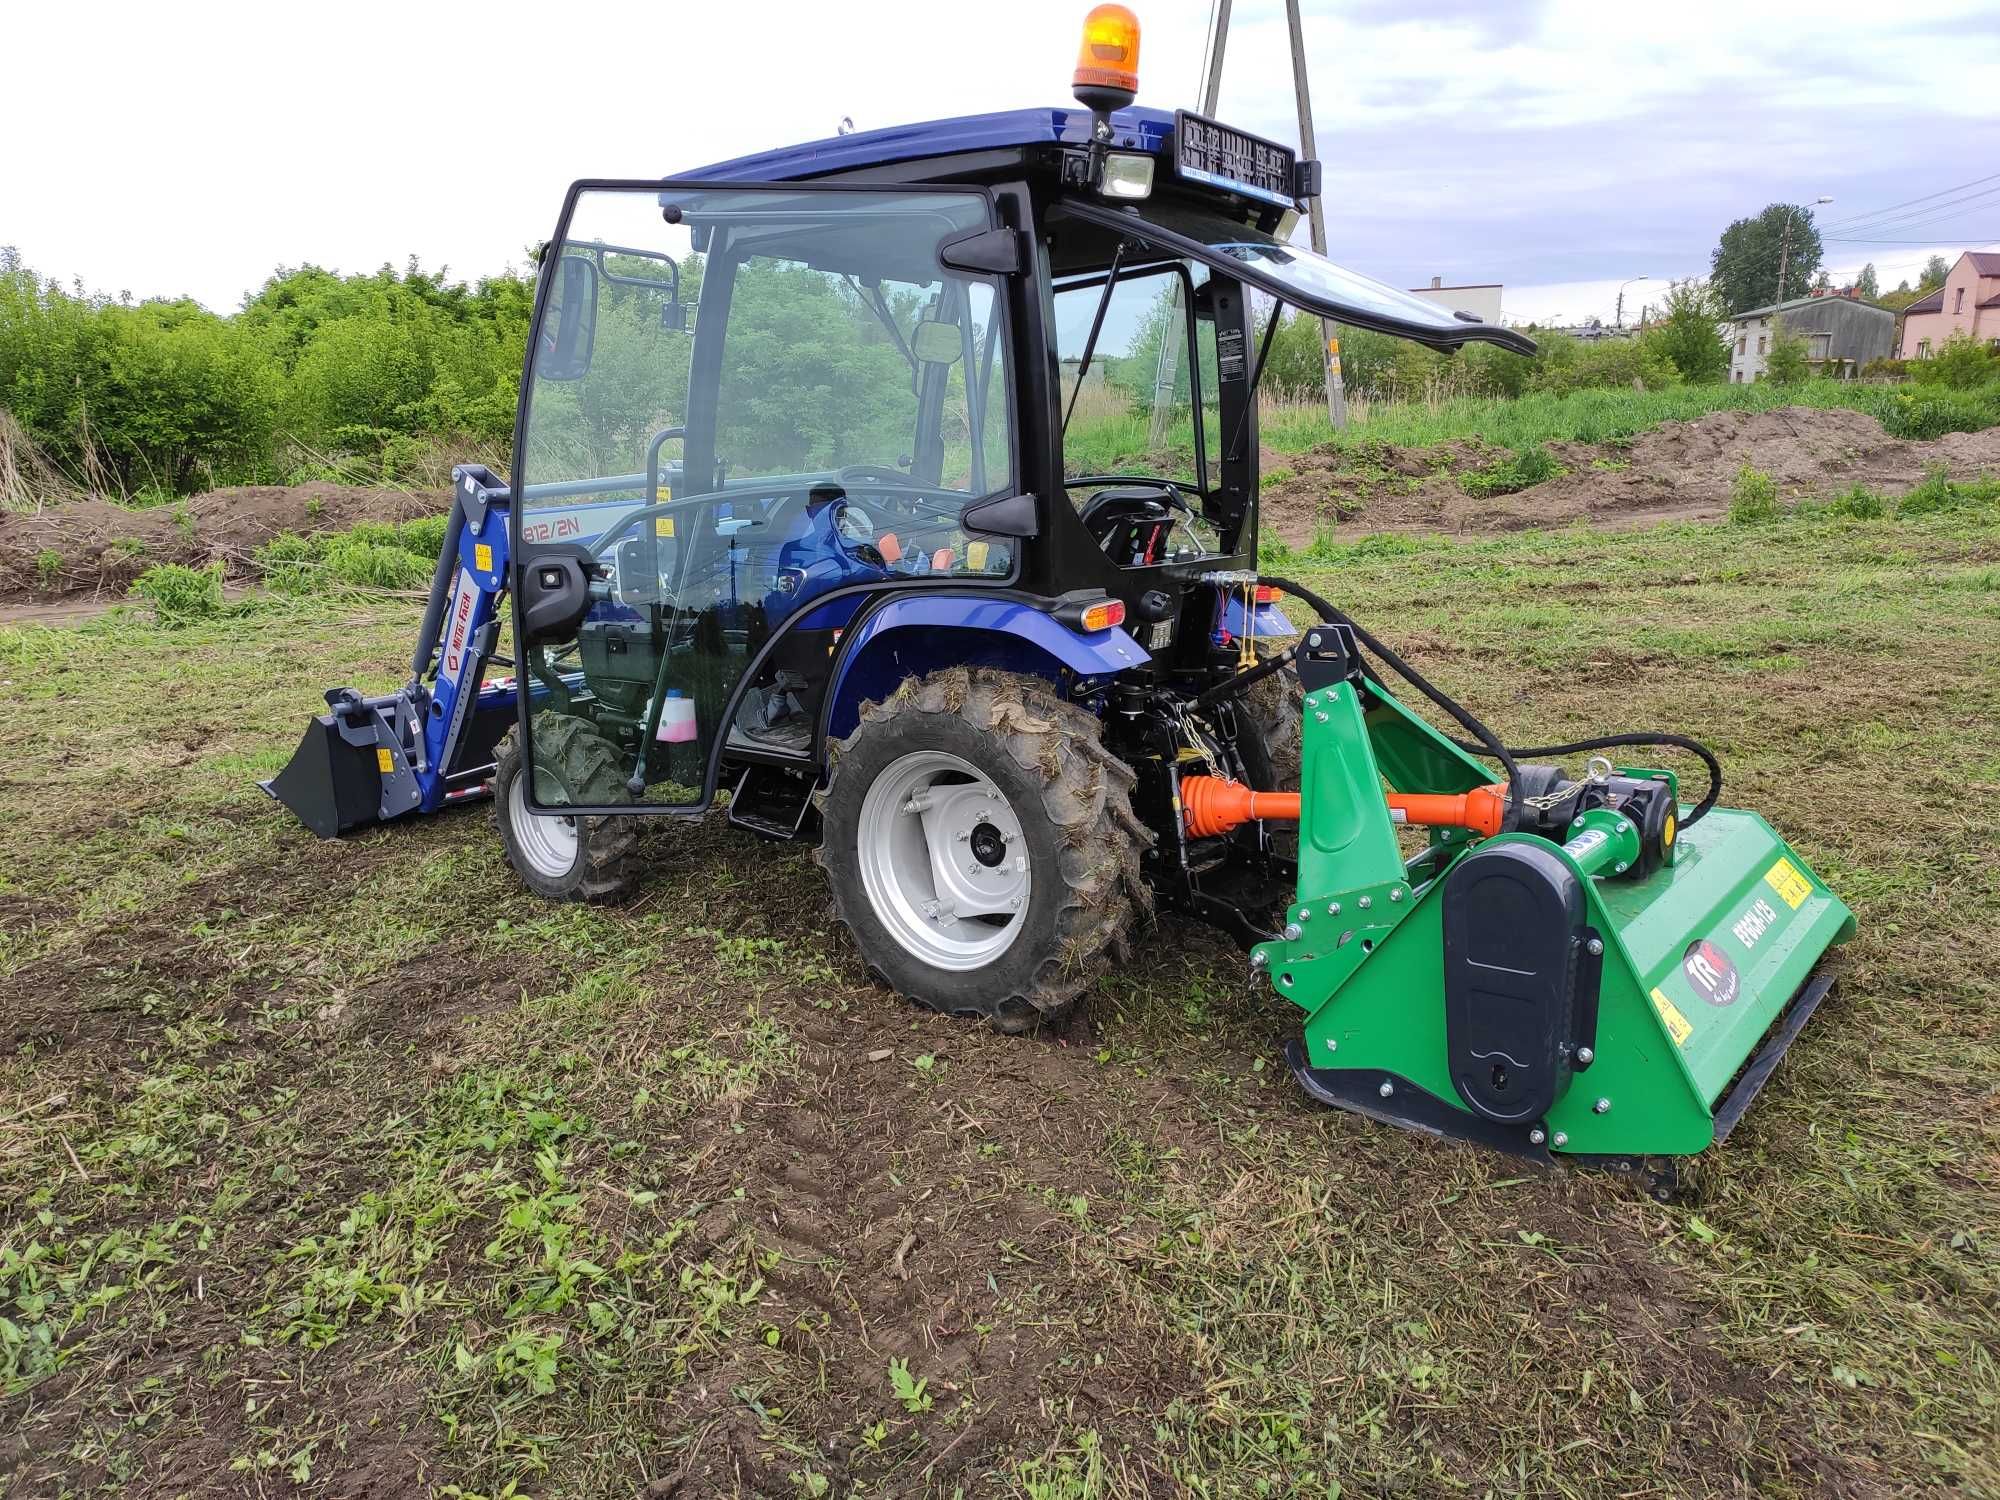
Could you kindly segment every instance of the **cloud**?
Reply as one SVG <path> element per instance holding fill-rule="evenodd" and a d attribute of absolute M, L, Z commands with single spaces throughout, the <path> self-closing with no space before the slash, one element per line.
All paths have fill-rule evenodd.
<path fill-rule="evenodd" d="M 646 176 L 829 133 L 844 114 L 863 127 L 1064 100 L 1082 0 L 1015 0 L 1005 14 L 951 0 L 876 0 L 862 8 L 767 0 L 755 7 L 658 6 L 611 15 L 510 3 L 476 6 L 352 0 L 337 12 L 227 0 L 180 8 L 99 2 L 85 7 L 31 6 L 9 20 L 12 56 L 72 56 L 87 32 L 91 75 L 87 96 L 69 69 L 16 69 L 0 98 L 0 235 L 41 271 L 139 295 L 190 293 L 227 309 L 280 265 L 310 260 L 351 272 L 416 255 L 466 276 L 502 269 L 549 233 L 565 185 L 579 175 Z M 1308 0 L 1304 22 L 1335 258 L 1396 283 L 1501 280 L 1515 288 L 1700 273 L 1723 226 L 1771 201 L 1834 194 L 1833 216 L 1857 214 L 1985 174 L 2000 157 L 2000 35 L 1987 4 L 1902 0 L 1891 11 L 1780 0 L 1688 0 L 1672 8 L 1453 0 Z M 1280 139 L 1297 138 L 1282 5 L 1238 0 L 1219 114 Z M 1145 30 L 1142 101 L 1167 108 L 1195 100 L 1208 0 L 1137 0 Z M 2000 214 L 1932 226 L 1940 239 L 2000 232 Z M 1827 246 L 1834 265 L 1902 254 L 1905 247 Z"/>

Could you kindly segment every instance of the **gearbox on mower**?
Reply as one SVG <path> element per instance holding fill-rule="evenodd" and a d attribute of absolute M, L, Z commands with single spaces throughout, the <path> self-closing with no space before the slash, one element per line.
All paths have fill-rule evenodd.
<path fill-rule="evenodd" d="M 373 698 L 339 687 L 269 791 L 326 837 L 491 794 L 507 858 L 530 887 L 554 899 L 615 900 L 636 880 L 640 817 L 699 817 L 726 798 L 730 823 L 767 839 L 816 842 L 841 917 L 871 970 L 915 1001 L 1019 1031 L 1061 1012 L 1161 903 L 1226 928 L 1309 1018 L 1293 1066 L 1314 1095 L 1388 1119 L 1521 1152 L 1615 1156 L 1700 1150 L 1767 1073 L 1770 1050 L 1727 1088 L 1767 1030 L 1780 1050 L 1824 990 L 1807 976 L 1852 919 L 1754 815 L 1683 806 L 1671 774 L 1600 767 L 1581 782 L 1526 764 L 1412 672 L 1410 679 L 1476 739 L 1455 744 L 1399 704 L 1360 654 L 1395 660 L 1323 599 L 1258 572 L 1258 385 L 1282 306 L 1450 350 L 1476 340 L 1531 353 L 1528 339 L 1340 269 L 1289 238 L 1319 164 L 1200 115 L 1135 108 L 1138 26 L 1121 6 L 1100 6 L 1087 21 L 1073 108 L 1023 110 L 836 137 L 656 180 L 575 183 L 542 257 L 510 474 L 457 470 L 451 521 L 405 687 Z M 1323 620 L 1304 648 L 1278 600 L 1288 591 Z M 1433 829 L 1428 847 L 1406 859 L 1398 840 L 1411 826 Z"/>

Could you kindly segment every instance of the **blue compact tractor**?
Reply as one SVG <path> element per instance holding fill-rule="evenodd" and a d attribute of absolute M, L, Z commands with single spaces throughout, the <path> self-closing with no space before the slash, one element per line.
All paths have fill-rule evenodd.
<path fill-rule="evenodd" d="M 1219 924 L 1289 979 L 1323 937 L 1343 977 L 1385 936 L 1286 911 L 1304 893 L 1300 850 L 1363 808 L 1307 805 L 1303 822 L 1215 811 L 1239 791 L 1299 793 L 1304 649 L 1277 598 L 1296 593 L 1324 620 L 1340 612 L 1258 569 L 1259 381 L 1283 307 L 1451 351 L 1474 340 L 1532 353 L 1525 337 L 1343 270 L 1292 241 L 1320 167 L 1280 145 L 1194 114 L 1133 108 L 1139 35 L 1123 7 L 1100 6 L 1087 23 L 1073 107 L 1026 109 L 839 136 L 648 181 L 579 181 L 568 192 L 540 269 L 509 474 L 464 467 L 407 687 L 380 698 L 337 689 L 270 792 L 324 836 L 490 794 L 509 863 L 550 899 L 616 900 L 635 885 L 641 818 L 701 818 L 726 797 L 728 821 L 762 838 L 816 844 L 839 913 L 870 971 L 920 1004 L 1019 1031 L 1061 1012 L 1162 904 Z M 1502 826 L 1553 850 L 1585 807 L 1648 817 L 1654 870 L 1673 794 L 1647 773 L 1582 783 L 1529 775 L 1483 730 L 1469 749 L 1499 762 L 1500 792 L 1467 800 L 1495 774 L 1388 699 L 1378 674 L 1348 673 L 1380 758 L 1340 783 L 1377 822 L 1372 850 L 1448 803 L 1463 823 L 1380 884 L 1381 916 L 1444 901 L 1445 869 Z M 1583 868 L 1554 870 L 1544 966 L 1580 942 Z M 1581 1003 L 1567 990 L 1541 995 L 1536 1047 L 1574 1051 Z M 1538 1066 L 1526 1056 L 1483 1085 L 1519 1115 L 1508 1083 Z M 1307 1063 L 1307 1087 L 1343 1094 Z"/>

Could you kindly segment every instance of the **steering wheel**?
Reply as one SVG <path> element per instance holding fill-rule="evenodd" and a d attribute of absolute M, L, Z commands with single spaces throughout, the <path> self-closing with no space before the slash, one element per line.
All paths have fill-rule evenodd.
<path fill-rule="evenodd" d="M 846 488 L 850 483 L 860 485 L 885 485 L 904 488 L 918 487 L 910 475 L 891 465 L 864 463 L 846 465 L 835 475 L 835 482 Z"/>

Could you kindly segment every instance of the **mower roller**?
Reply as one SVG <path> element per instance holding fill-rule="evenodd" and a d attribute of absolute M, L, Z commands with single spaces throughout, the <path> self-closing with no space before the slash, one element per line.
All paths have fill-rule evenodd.
<path fill-rule="evenodd" d="M 654 180 L 575 183 L 541 260 L 509 474 L 464 467 L 406 684 L 374 697 L 338 687 L 268 791 L 328 838 L 490 795 L 505 857 L 532 890 L 555 899 L 615 901 L 636 886 L 639 816 L 697 818 L 726 803 L 730 823 L 763 839 L 814 843 L 841 919 L 871 973 L 918 1003 L 1020 1032 L 1060 1014 L 1086 990 L 1094 966 L 1171 935 L 1148 918 L 1161 906 L 1221 926 L 1306 1019 L 1290 1062 L 1308 1094 L 1382 1120 L 1527 1156 L 1637 1163 L 1701 1150 L 1727 1133 L 1828 988 L 1818 962 L 1853 919 L 1762 818 L 1717 807 L 1720 767 L 1682 735 L 1628 735 L 1532 750 L 1510 748 L 1329 601 L 1258 570 L 1258 384 L 1283 307 L 1454 351 L 1472 341 L 1532 353 L 1527 338 L 1346 271 L 1290 241 L 1321 171 L 1286 148 L 1195 114 L 1134 108 L 1138 24 L 1115 4 L 1090 13 L 1073 85 L 1081 108 L 1029 109 L 839 136 Z M 1101 473 L 1076 425 L 1118 403 L 1143 410 L 1174 458 Z M 1536 761 L 1628 746 L 1698 753 L 1710 784 L 1688 807 L 1672 770 L 1593 759 L 1578 780 Z M 1384 674 L 1398 675 L 1470 738 L 1453 738 L 1396 700 Z M 1319 621 L 1300 638 L 1285 593 Z"/>

